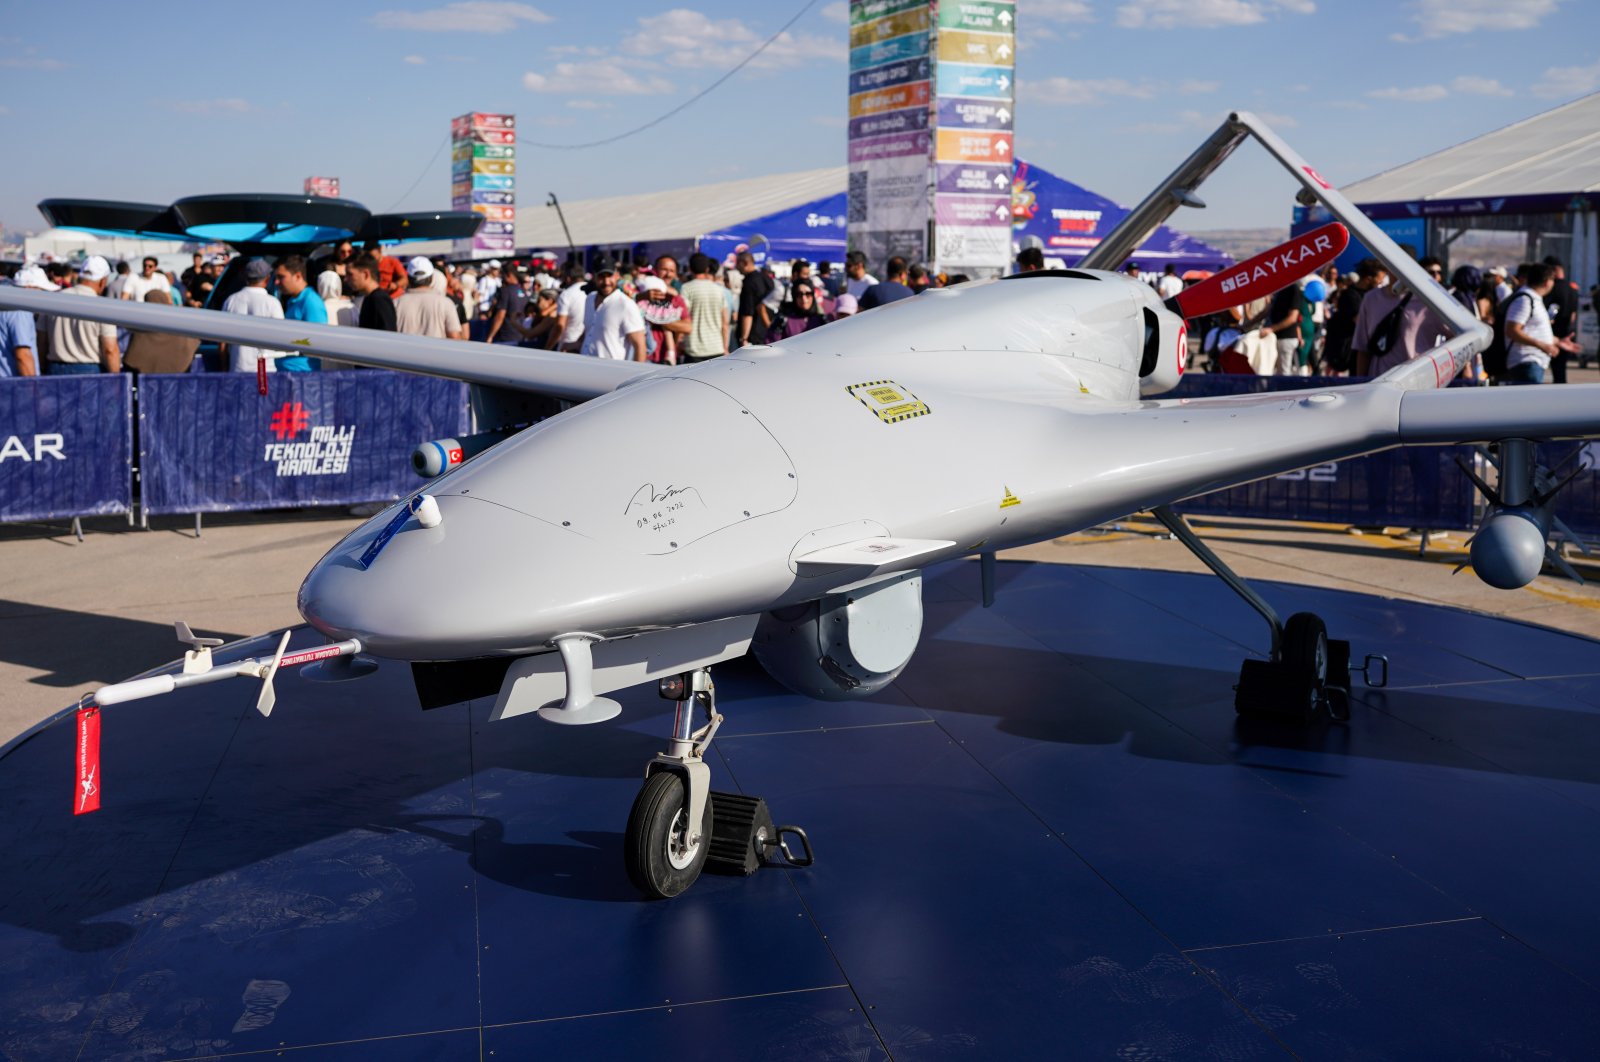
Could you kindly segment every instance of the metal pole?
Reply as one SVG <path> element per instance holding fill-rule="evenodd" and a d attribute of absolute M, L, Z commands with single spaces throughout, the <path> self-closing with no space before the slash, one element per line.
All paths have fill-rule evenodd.
<path fill-rule="evenodd" d="M 570 255 L 575 261 L 577 257 L 577 251 L 556 193 L 551 191 L 546 205 L 555 208 L 568 243 Z"/>

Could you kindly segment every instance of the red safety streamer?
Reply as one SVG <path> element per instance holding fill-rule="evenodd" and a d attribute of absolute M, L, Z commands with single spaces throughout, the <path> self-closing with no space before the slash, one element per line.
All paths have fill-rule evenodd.
<path fill-rule="evenodd" d="M 268 393 L 267 364 L 265 355 L 258 355 L 258 361 L 256 373 L 257 378 L 258 394 L 265 397 Z"/>
<path fill-rule="evenodd" d="M 81 815 L 98 810 L 101 804 L 100 749 L 101 724 L 99 706 L 90 705 L 79 709 L 76 714 L 77 731 L 76 752 L 76 786 L 74 800 L 74 815 Z"/>

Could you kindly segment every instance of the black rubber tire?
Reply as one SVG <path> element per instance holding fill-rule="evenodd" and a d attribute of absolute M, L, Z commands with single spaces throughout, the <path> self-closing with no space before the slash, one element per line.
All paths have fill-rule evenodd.
<path fill-rule="evenodd" d="M 1283 661 L 1301 675 L 1311 679 L 1319 689 L 1327 683 L 1330 654 L 1325 622 L 1315 614 L 1302 612 L 1290 616 L 1284 628 L 1282 655 Z"/>
<path fill-rule="evenodd" d="M 687 789 L 682 775 L 670 770 L 659 770 L 647 779 L 632 807 L 624 841 L 625 864 L 630 881 L 646 896 L 655 899 L 671 898 L 682 893 L 698 879 L 708 856 L 713 823 L 712 801 L 707 799 L 701 829 L 702 839 L 687 866 L 675 867 L 669 857 L 669 845 L 673 840 L 673 824 L 686 813 Z"/>

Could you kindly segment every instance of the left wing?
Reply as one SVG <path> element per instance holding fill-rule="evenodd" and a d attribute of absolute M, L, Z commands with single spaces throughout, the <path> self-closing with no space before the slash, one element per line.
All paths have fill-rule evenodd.
<path fill-rule="evenodd" d="M 354 328 L 283 321 L 227 313 L 39 291 L 0 284 L 0 308 L 98 321 L 140 331 L 171 333 L 302 354 L 326 356 L 366 366 L 399 370 L 460 380 L 468 383 L 580 401 L 606 394 L 625 383 L 657 371 L 657 366 L 500 345 L 437 339 Z"/>

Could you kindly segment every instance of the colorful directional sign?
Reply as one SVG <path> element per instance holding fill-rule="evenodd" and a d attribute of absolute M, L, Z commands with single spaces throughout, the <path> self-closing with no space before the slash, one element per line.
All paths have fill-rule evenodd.
<path fill-rule="evenodd" d="M 457 242 L 456 253 L 471 257 L 486 257 L 509 254 L 514 251 L 515 203 L 515 115 L 473 112 L 452 119 L 452 176 L 451 193 L 453 209 L 478 213 L 486 219 L 471 239 Z"/>

